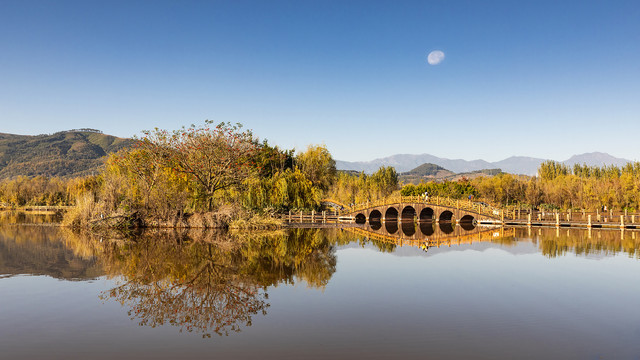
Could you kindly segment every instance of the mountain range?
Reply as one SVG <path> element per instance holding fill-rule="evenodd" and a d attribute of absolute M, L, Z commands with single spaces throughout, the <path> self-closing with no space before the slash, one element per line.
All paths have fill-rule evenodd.
<path fill-rule="evenodd" d="M 70 177 L 80 176 L 95 173 L 104 162 L 108 154 L 132 145 L 134 140 L 106 135 L 98 130 L 90 129 L 76 129 L 52 134 L 34 135 L 20 135 L 0 133 L 0 179 L 18 176 L 33 176 L 42 175 L 47 176 Z"/>
<path fill-rule="evenodd" d="M 132 145 L 134 140 L 103 134 L 100 130 L 88 129 L 76 129 L 57 133 L 31 136 L 0 133 L 0 179 L 14 177 L 19 175 L 32 176 L 43 175 L 48 176 L 71 177 L 95 173 L 104 162 L 108 154 Z M 514 156 L 495 162 L 480 160 L 446 159 L 427 154 L 414 155 L 410 154 L 398 154 L 383 158 L 360 162 L 336 161 L 337 170 L 350 170 L 360 172 L 373 173 L 383 166 L 393 166 L 399 174 L 416 170 L 407 176 L 419 177 L 430 176 L 442 178 L 489 169 L 500 169 L 504 172 L 516 174 L 535 175 L 540 164 L 548 159 Z M 573 156 L 561 162 L 572 167 L 575 164 L 585 164 L 594 166 L 611 165 L 621 166 L 630 161 L 614 157 L 605 153 L 593 152 Z M 415 169 L 427 163 L 436 165 L 426 165 L 421 168 Z"/>
<path fill-rule="evenodd" d="M 356 162 L 352 162 L 336 160 L 336 166 L 338 170 L 348 170 L 363 171 L 366 173 L 372 173 L 378 170 L 382 166 L 393 166 L 397 172 L 407 172 L 423 164 L 428 163 L 434 164 L 453 172 L 458 173 L 463 173 L 476 171 L 486 169 L 494 169 L 498 168 L 505 172 L 514 174 L 535 175 L 540 164 L 548 159 L 518 156 L 513 156 L 497 162 L 489 162 L 481 159 L 468 161 L 461 159 L 450 159 L 437 157 L 429 154 L 398 154 L 387 157 L 375 159 L 370 161 Z M 618 166 L 622 166 L 631 161 L 629 160 L 615 157 L 605 153 L 597 152 L 575 155 L 566 160 L 560 162 L 570 166 L 577 164 L 586 164 L 592 166 L 614 165 Z"/>

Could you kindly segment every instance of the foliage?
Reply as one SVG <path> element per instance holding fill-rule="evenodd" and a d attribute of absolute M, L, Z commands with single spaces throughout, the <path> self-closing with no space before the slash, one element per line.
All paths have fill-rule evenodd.
<path fill-rule="evenodd" d="M 312 209 L 318 207 L 322 196 L 322 192 L 318 187 L 314 187 L 313 183 L 297 167 L 294 170 L 288 169 L 282 172 L 277 172 L 270 177 L 264 178 L 256 178 L 254 177 L 246 179 L 244 183 L 246 189 L 243 198 L 244 204 L 250 208 L 257 209 L 273 208 L 277 210 L 283 211 L 291 209 Z"/>
<path fill-rule="evenodd" d="M 544 180 L 552 180 L 558 177 L 567 175 L 570 171 L 569 167 L 561 163 L 550 160 L 544 162 L 539 166 L 538 173 L 539 177 Z"/>
<path fill-rule="evenodd" d="M 87 224 L 106 217 L 110 219 L 116 216 L 126 217 L 135 212 L 151 226 L 191 226 L 197 223 L 224 226 L 216 215 L 213 221 L 206 216 L 200 217 L 202 221 L 182 221 L 195 213 L 213 213 L 218 208 L 229 204 L 236 208 L 240 204 L 250 211 L 235 211 L 233 216 L 225 217 L 225 221 L 233 221 L 240 227 L 263 227 L 265 222 L 237 218 L 243 216 L 263 218 L 275 210 L 284 211 L 291 209 L 318 209 L 325 189 L 333 183 L 335 176 L 335 163 L 325 146 L 310 146 L 307 151 L 296 157 L 293 150 L 284 150 L 269 145 L 267 141 L 259 142 L 250 131 L 243 131 L 240 124 L 234 126 L 224 122 L 212 128 L 208 120 L 204 126 L 192 126 L 171 132 L 158 129 L 145 132 L 145 137 L 139 140 L 136 146 L 110 155 L 100 176 L 100 186 L 93 194 L 93 203 L 84 198 L 80 203 L 84 207 L 71 213 L 74 217 L 65 222 L 73 224 Z M 81 216 L 91 217 L 82 221 Z"/>
<path fill-rule="evenodd" d="M 307 150 L 296 157 L 296 167 L 310 180 L 313 185 L 323 191 L 328 189 L 334 181 L 336 170 L 335 162 L 328 150 L 324 145 L 309 145 Z"/>
<path fill-rule="evenodd" d="M 255 158 L 256 166 L 259 170 L 259 178 L 266 178 L 271 177 L 280 172 L 283 172 L 288 169 L 293 169 L 294 165 L 294 150 L 282 150 L 277 146 L 273 147 L 268 144 L 267 140 L 264 140 L 261 144 L 256 143 L 257 150 Z"/>
<path fill-rule="evenodd" d="M 252 133 L 248 131 L 241 131 L 241 124 L 233 126 L 228 123 L 221 123 L 214 127 L 210 127 L 212 121 L 206 121 L 205 126 L 197 127 L 193 125 L 170 133 L 164 130 L 145 131 L 145 136 L 138 144 L 153 169 L 143 172 L 143 176 L 152 177 L 146 181 L 152 183 L 158 168 L 167 168 L 177 174 L 182 175 L 193 189 L 195 193 L 196 206 L 208 210 L 213 209 L 213 201 L 216 191 L 226 189 L 239 184 L 255 170 L 254 156 L 256 148 Z"/>
<path fill-rule="evenodd" d="M 556 208 L 567 208 L 600 209 L 601 207 L 640 210 L 640 162 L 630 163 L 622 167 L 610 166 L 601 167 L 582 165 L 575 165 L 571 168 L 557 162 L 549 161 L 542 164 L 538 172 L 539 177 L 525 177 L 506 174 L 492 178 L 481 178 L 475 179 L 471 182 L 478 188 L 481 197 L 487 201 L 502 204 L 525 203 L 535 207 Z"/>
<path fill-rule="evenodd" d="M 467 198 L 470 194 L 477 200 L 499 205 L 513 205 L 518 204 L 547 209 L 559 209 L 578 208 L 594 210 L 602 207 L 635 210 L 640 209 L 640 163 L 630 163 L 622 167 L 610 166 L 601 167 L 582 165 L 576 165 L 571 168 L 563 164 L 551 161 L 547 161 L 540 166 L 537 177 L 522 176 L 503 173 L 490 177 L 480 177 L 468 180 L 421 183 L 417 185 L 410 184 L 402 187 L 401 195 L 423 195 L 426 191 L 429 195 L 444 196 L 454 198 Z"/>
<path fill-rule="evenodd" d="M 54 177 L 50 178 L 42 176 L 31 177 L 19 176 L 14 178 L 0 181 L 0 205 L 7 207 L 36 206 L 71 206 L 76 204 L 76 199 L 85 193 L 95 191 L 99 186 L 99 179 L 94 176 L 82 177 L 67 179 Z"/>
<path fill-rule="evenodd" d="M 375 200 L 389 196 L 398 189 L 398 175 L 393 167 L 381 167 L 373 175 L 368 175 L 363 172 L 356 175 L 349 172 L 338 172 L 334 183 L 327 193 L 327 197 L 345 204 L 357 204 Z"/>
<path fill-rule="evenodd" d="M 475 196 L 478 194 L 478 190 L 467 180 L 462 180 L 455 182 L 451 181 L 422 183 L 417 185 L 410 184 L 403 187 L 400 193 L 404 196 L 423 196 L 425 193 L 429 196 L 433 196 L 448 197 L 456 199 L 468 198 L 468 196 Z"/>

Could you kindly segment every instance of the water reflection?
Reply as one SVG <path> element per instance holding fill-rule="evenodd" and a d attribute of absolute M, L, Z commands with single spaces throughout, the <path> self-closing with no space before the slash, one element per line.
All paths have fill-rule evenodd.
<path fill-rule="evenodd" d="M 402 223 L 400 233 L 397 222 L 391 222 L 389 226 L 381 227 L 365 226 L 348 228 L 347 231 L 363 236 L 366 240 L 376 242 L 384 242 L 392 245 L 378 246 L 395 252 L 395 246 L 412 246 L 419 247 L 425 250 L 433 246 L 470 244 L 480 242 L 490 242 L 504 246 L 509 246 L 520 241 L 529 241 L 537 245 L 541 253 L 549 257 L 563 256 L 568 254 L 608 256 L 623 252 L 632 257 L 640 258 L 640 232 L 625 230 L 598 230 L 567 228 L 510 228 L 455 225 L 447 223 L 420 222 L 417 226 L 412 223 Z"/>
<path fill-rule="evenodd" d="M 216 333 L 222 335 L 240 331 L 242 325 L 250 327 L 252 318 L 257 313 L 265 314 L 268 306 L 266 289 L 251 272 L 247 272 L 235 251 L 229 251 L 210 243 L 182 244 L 170 238 L 159 238 L 143 237 L 133 244 L 123 247 L 112 247 L 105 253 L 106 263 L 111 273 L 122 274 L 123 284 L 101 294 L 103 299 L 113 299 L 130 308 L 128 315 L 143 325 L 154 327 L 167 324 L 179 327 L 180 331 L 199 332 L 206 336 Z"/>
<path fill-rule="evenodd" d="M 439 230 L 445 234 L 452 234 L 454 231 L 454 227 L 452 223 L 448 222 L 440 222 L 439 225 Z"/>
<path fill-rule="evenodd" d="M 0 277 L 9 277 L 22 274 L 48 276 L 59 279 L 72 280 L 87 280 L 94 279 L 104 274 L 97 260 L 93 255 L 93 251 L 69 242 L 67 238 L 59 233 L 58 228 L 39 226 L 5 226 L 0 226 Z"/>
<path fill-rule="evenodd" d="M 525 228 L 495 228 L 475 227 L 471 229 L 450 224 L 428 222 L 414 223 L 373 222 L 368 225 L 342 229 L 295 229 L 266 233 L 238 233 L 183 231 L 149 231 L 136 235 L 118 233 L 86 234 L 49 227 L 19 226 L 0 226 L 0 277 L 21 274 L 47 275 L 62 279 L 85 280 L 105 275 L 117 281 L 117 285 L 103 292 L 101 298 L 108 301 L 117 301 L 127 308 L 130 318 L 141 325 L 154 327 L 164 325 L 176 326 L 180 331 L 194 332 L 206 337 L 216 334 L 227 335 L 251 325 L 255 316 L 265 315 L 269 307 L 268 290 L 279 284 L 303 283 L 312 288 L 325 288 L 336 271 L 336 246 L 374 245 L 380 252 L 396 252 L 400 246 L 414 246 L 426 251 L 436 246 L 445 252 L 450 247 L 483 242 L 492 246 L 511 247 L 524 241 L 537 245 L 539 252 L 548 257 L 564 256 L 571 253 L 603 257 L 623 252 L 638 259 L 640 252 L 640 233 L 633 231 Z"/>
<path fill-rule="evenodd" d="M 421 225 L 408 237 L 404 223 L 394 235 L 364 227 L 321 229 L 296 229 L 273 233 L 148 232 L 131 236 L 120 234 L 78 234 L 50 227 L 0 226 L 0 275 L 19 265 L 18 273 L 45 271 L 78 280 L 78 275 L 66 269 L 93 268 L 110 279 L 90 283 L 55 281 L 24 276 L 0 279 L 3 296 L 0 309 L 3 356 L 10 358 L 73 358 L 83 352 L 106 360 L 122 355 L 122 349 L 156 358 L 309 358 L 326 358 L 355 353 L 367 358 L 392 358 L 401 352 L 405 358 L 424 358 L 426 349 L 435 358 L 614 358 L 632 359 L 637 353 L 638 288 L 633 280 L 640 263 L 623 255 L 597 262 L 574 258 L 573 252 L 594 260 L 622 253 L 638 258 L 640 232 L 595 230 L 479 227 L 470 231 L 456 225 L 452 234 L 444 234 L 435 223 Z M 197 336 L 233 335 L 213 342 L 177 335 L 178 329 Z M 303 283 L 314 289 L 328 287 L 324 293 L 277 284 Z M 98 291 L 109 305 L 120 303 L 125 307 L 102 305 L 95 295 Z M 151 326 L 163 326 L 174 331 L 152 331 Z M 426 256 L 420 249 L 428 239 L 430 247 Z M 337 257 L 340 261 L 339 276 L 335 276 Z M 398 255 L 373 253 L 372 248 Z M 388 341 L 379 341 L 379 335 L 384 333 Z M 425 298 L 429 308 L 439 311 L 425 311 Z M 547 258 L 566 256 L 560 261 Z M 399 327 L 406 331 L 388 331 Z"/>
<path fill-rule="evenodd" d="M 568 254 L 585 255 L 596 255 L 601 256 L 614 255 L 618 253 L 625 253 L 631 257 L 640 258 L 640 235 L 637 231 L 619 230 L 599 230 L 567 228 L 562 229 L 538 228 L 518 228 L 516 231 L 516 237 L 523 239 L 530 239 L 532 242 L 537 243 L 540 250 L 546 257 L 553 257 L 564 256 Z"/>
<path fill-rule="evenodd" d="M 381 229 L 382 225 L 383 224 L 379 221 L 375 221 L 371 220 L 370 223 L 370 228 L 375 231 Z"/>
<path fill-rule="evenodd" d="M 423 235 L 429 236 L 433 235 L 435 230 L 434 227 L 434 223 L 430 221 L 426 221 L 428 222 L 420 222 L 419 225 L 420 230 Z"/>
<path fill-rule="evenodd" d="M 398 232 L 398 222 L 396 221 L 387 221 L 383 224 L 385 225 L 385 229 L 388 234 L 394 234 Z"/>
<path fill-rule="evenodd" d="M 474 230 L 476 226 L 477 225 L 472 222 L 466 221 L 462 222 L 460 222 L 460 226 L 465 230 L 468 231 Z"/>
<path fill-rule="evenodd" d="M 62 219 L 61 213 L 57 212 L 50 212 L 24 211 L 2 210 L 0 212 L 0 224 L 46 224 L 59 223 Z"/>
<path fill-rule="evenodd" d="M 416 228 L 414 223 L 412 222 L 402 222 L 402 231 L 404 235 L 409 236 L 409 237 L 414 235 L 416 232 Z"/>
<path fill-rule="evenodd" d="M 107 273 L 121 281 L 120 285 L 102 294 L 102 298 L 115 300 L 128 307 L 130 317 L 141 325 L 150 326 L 170 325 L 178 327 L 183 331 L 200 333 L 207 338 L 212 334 L 225 335 L 239 331 L 245 326 L 251 326 L 253 316 L 266 313 L 268 306 L 268 287 L 283 283 L 294 284 L 298 278 L 311 287 L 325 287 L 335 270 L 336 261 L 334 248 L 325 234 L 318 229 L 296 229 L 291 231 L 267 234 L 186 233 L 164 232 L 148 233 L 129 239 L 124 243 L 109 241 L 102 249 L 101 259 Z"/>

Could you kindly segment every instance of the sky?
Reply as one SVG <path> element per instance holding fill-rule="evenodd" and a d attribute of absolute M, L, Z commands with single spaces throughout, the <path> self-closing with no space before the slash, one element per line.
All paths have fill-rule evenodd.
<path fill-rule="evenodd" d="M 427 1 L 323 0 L 136 1 L 0 0 L 0 132 L 18 134 L 44 134 L 78 128 L 92 128 L 121 137 L 130 137 L 155 128 L 172 130 L 209 121 L 240 123 L 271 144 L 302 151 L 310 144 L 325 144 L 337 160 L 364 161 L 396 154 L 430 154 L 447 158 L 499 160 L 515 155 L 564 160 L 575 154 L 597 151 L 632 160 L 640 160 L 640 1 L 630 1 Z M 439 61 L 428 61 L 429 54 L 437 50 L 444 56 L 431 56 Z"/>

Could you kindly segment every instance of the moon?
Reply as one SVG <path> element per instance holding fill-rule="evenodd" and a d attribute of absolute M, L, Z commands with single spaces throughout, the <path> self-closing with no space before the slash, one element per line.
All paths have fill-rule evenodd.
<path fill-rule="evenodd" d="M 439 50 L 435 50 L 431 52 L 430 52 L 427 58 L 428 63 L 431 65 L 436 65 L 440 63 L 444 60 L 445 56 L 444 52 L 443 52 Z"/>

